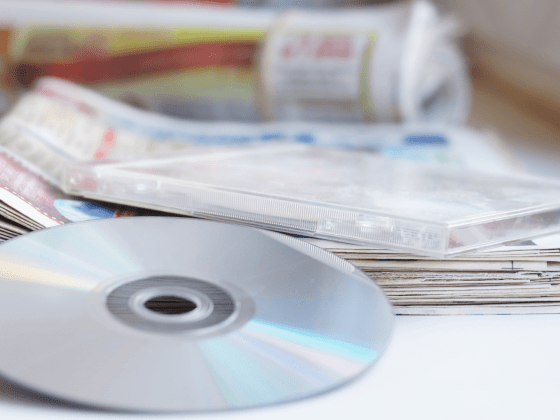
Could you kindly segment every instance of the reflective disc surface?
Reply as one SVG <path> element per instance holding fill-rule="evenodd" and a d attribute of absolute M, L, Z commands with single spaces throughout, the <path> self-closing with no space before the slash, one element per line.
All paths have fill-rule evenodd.
<path fill-rule="evenodd" d="M 335 388 L 357 376 L 376 360 L 387 344 L 392 322 L 391 307 L 381 290 L 364 274 L 345 261 L 321 249 L 285 235 L 237 225 L 185 218 L 142 217 L 108 219 L 71 224 L 30 233 L 0 245 L 0 375 L 16 383 L 62 399 L 113 409 L 159 411 L 215 411 L 279 403 L 311 396 Z"/>

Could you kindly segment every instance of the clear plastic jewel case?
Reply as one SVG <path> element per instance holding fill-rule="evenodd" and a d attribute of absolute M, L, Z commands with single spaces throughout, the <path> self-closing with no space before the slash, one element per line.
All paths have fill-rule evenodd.
<path fill-rule="evenodd" d="M 528 176 L 500 176 L 402 160 L 389 159 L 370 153 L 320 148 L 302 145 L 279 145 L 200 153 L 130 162 L 83 162 L 67 167 L 65 185 L 67 193 L 95 199 L 199 217 L 242 223 L 283 232 L 440 257 L 450 256 L 494 245 L 560 231 L 560 182 Z"/>

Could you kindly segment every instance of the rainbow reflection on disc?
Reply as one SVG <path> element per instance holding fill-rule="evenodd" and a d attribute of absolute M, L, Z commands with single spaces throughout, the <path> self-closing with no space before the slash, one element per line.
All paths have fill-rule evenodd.
<path fill-rule="evenodd" d="M 0 375 L 15 383 L 64 400 L 113 409 L 141 411 L 208 411 L 233 409 L 286 402 L 311 396 L 337 387 L 356 377 L 374 362 L 386 346 L 392 323 L 392 308 L 381 290 L 363 273 L 344 260 L 314 246 L 288 236 L 243 226 L 196 219 L 157 217 L 138 217 L 88 221 L 42 230 L 10 240 L 0 246 Z"/>

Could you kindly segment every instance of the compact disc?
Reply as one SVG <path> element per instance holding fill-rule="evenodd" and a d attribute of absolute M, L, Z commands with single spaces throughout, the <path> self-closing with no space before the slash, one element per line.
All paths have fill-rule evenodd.
<path fill-rule="evenodd" d="M 159 411 L 215 411 L 278 403 L 299 399 L 330 390 L 356 377 L 375 361 L 387 344 L 392 322 L 391 307 L 381 290 L 367 276 L 347 262 L 319 248 L 289 236 L 243 226 L 196 219 L 157 217 L 136 217 L 83 222 L 37 231 L 3 243 L 0 247 L 0 375 L 11 382 L 63 400 L 112 409 Z"/>

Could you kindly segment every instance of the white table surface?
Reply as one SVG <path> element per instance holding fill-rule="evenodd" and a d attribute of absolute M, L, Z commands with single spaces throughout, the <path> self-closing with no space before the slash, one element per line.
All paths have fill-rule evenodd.
<path fill-rule="evenodd" d="M 140 415 L 83 410 L 48 403 L 0 382 L 0 419 L 164 419 L 217 420 L 374 419 L 533 419 L 560 418 L 560 315 L 507 316 L 405 316 L 396 317 L 391 343 L 377 364 L 364 375 L 346 386 L 324 395 L 293 403 L 249 410 L 206 414 Z"/>

